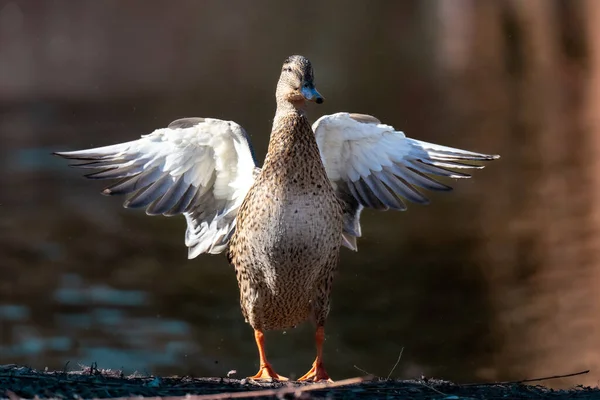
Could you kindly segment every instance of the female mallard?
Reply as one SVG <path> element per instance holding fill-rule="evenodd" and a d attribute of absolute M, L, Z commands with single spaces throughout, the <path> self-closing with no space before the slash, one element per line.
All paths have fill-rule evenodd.
<path fill-rule="evenodd" d="M 285 59 L 276 91 L 277 106 L 267 155 L 262 169 L 257 168 L 245 130 L 235 122 L 214 119 L 194 118 L 181 119 L 138 140 L 99 148 L 55 154 L 66 158 L 86 161 L 75 166 L 98 170 L 85 176 L 97 179 L 121 178 L 118 182 L 106 188 L 104 194 L 132 194 L 123 205 L 130 208 L 146 208 L 146 214 L 169 216 L 183 214 L 188 222 L 185 240 L 190 260 L 203 253 L 217 254 L 228 248 L 228 258 L 235 268 L 239 286 L 241 307 L 246 320 L 254 329 L 260 360 L 260 370 L 252 379 L 286 379 L 276 373 L 266 360 L 262 331 L 292 327 L 310 318 L 316 323 L 317 356 L 311 370 L 298 380 L 311 381 L 330 380 L 322 362 L 322 345 L 332 283 L 341 244 L 357 251 L 356 238 L 360 236 L 360 213 L 363 207 L 402 210 L 407 209 L 401 197 L 417 203 L 426 203 L 427 199 L 413 186 L 434 190 L 450 190 L 447 186 L 432 179 L 429 175 L 467 179 L 467 174 L 455 172 L 447 168 L 482 168 L 461 161 L 488 161 L 499 157 L 436 145 L 408 138 L 403 133 L 369 115 L 341 113 L 321 117 L 311 128 L 305 113 L 306 101 L 324 102 L 314 87 L 312 64 L 301 55 Z"/>

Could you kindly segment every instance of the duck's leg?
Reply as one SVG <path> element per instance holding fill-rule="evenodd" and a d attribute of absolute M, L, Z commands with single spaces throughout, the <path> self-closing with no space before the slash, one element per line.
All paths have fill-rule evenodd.
<path fill-rule="evenodd" d="M 314 382 L 323 381 L 333 382 L 328 375 L 324 367 L 323 363 L 322 350 L 324 338 L 324 326 L 318 326 L 316 331 L 315 338 L 317 351 L 317 355 L 311 369 L 297 381 L 310 381 Z"/>
<path fill-rule="evenodd" d="M 255 329 L 254 334 L 259 353 L 260 365 L 259 370 L 257 374 L 247 378 L 255 380 L 270 380 L 287 381 L 288 378 L 278 375 L 273 369 L 269 362 L 267 361 L 265 352 L 264 343 L 264 336 L 262 331 Z"/>

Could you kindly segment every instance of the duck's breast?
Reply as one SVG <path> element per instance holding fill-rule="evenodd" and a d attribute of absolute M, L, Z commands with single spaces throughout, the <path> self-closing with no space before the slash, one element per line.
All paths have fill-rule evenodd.
<path fill-rule="evenodd" d="M 259 182 L 248 195 L 260 199 L 254 201 L 257 210 L 252 216 L 251 222 L 241 221 L 238 234 L 243 236 L 255 259 L 254 268 L 260 268 L 268 284 L 275 288 L 281 284 L 287 284 L 283 280 L 294 280 L 301 277 L 306 285 L 311 285 L 326 265 L 327 256 L 333 252 L 339 252 L 342 230 L 341 209 L 328 181 L 319 184 L 309 185 L 290 184 L 283 187 Z"/>

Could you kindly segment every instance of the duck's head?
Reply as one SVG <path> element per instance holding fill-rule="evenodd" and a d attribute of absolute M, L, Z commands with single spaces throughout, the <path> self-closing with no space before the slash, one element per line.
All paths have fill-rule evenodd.
<path fill-rule="evenodd" d="M 285 101 L 294 104 L 297 108 L 301 108 L 307 100 L 315 102 L 319 104 L 323 103 L 324 99 L 314 86 L 312 65 L 308 59 L 299 55 L 294 55 L 289 57 L 284 61 L 279 81 L 277 86 L 276 95 L 278 101 Z"/>

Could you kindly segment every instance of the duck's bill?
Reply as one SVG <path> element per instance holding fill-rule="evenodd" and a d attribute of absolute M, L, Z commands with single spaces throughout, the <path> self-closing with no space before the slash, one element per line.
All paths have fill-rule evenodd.
<path fill-rule="evenodd" d="M 308 87 L 302 88 L 302 94 L 305 99 L 309 101 L 313 101 L 319 104 L 323 103 L 324 99 L 321 94 L 317 91 L 315 87 L 314 86 L 312 87 Z"/>

